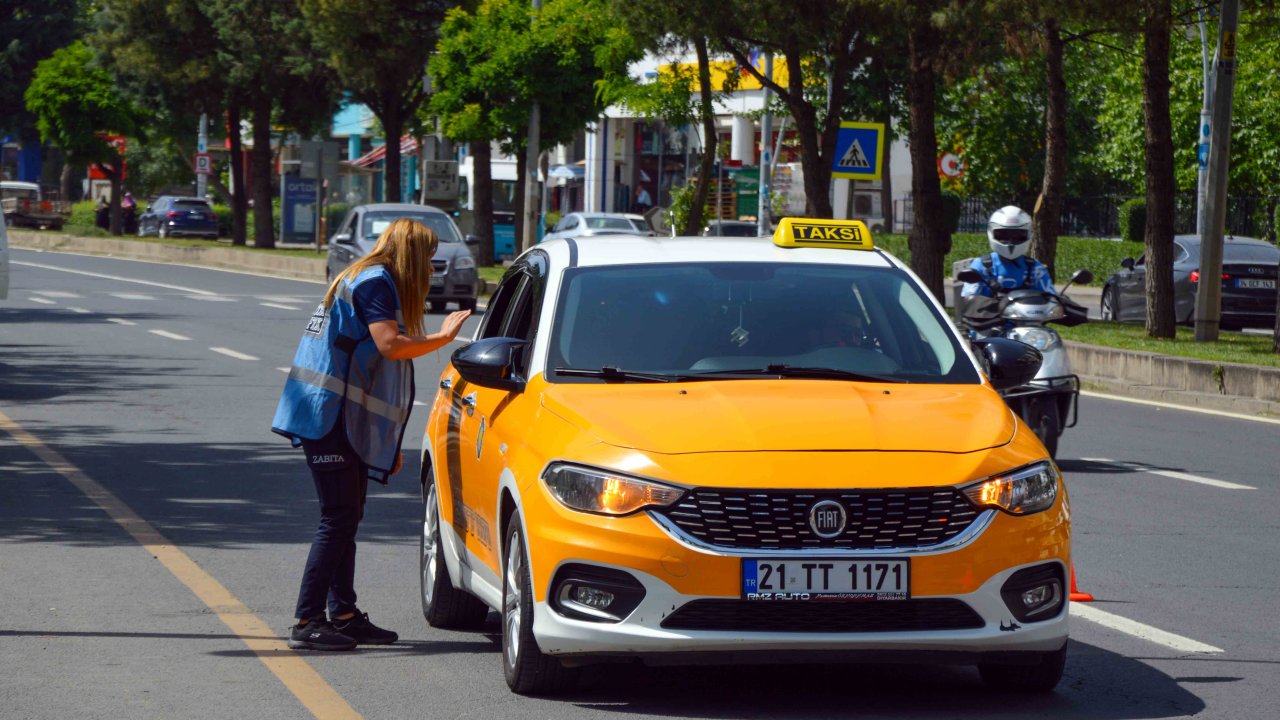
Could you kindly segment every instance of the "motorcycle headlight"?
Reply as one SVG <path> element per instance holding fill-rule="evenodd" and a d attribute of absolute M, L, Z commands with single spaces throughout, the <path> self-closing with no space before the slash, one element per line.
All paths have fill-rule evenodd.
<path fill-rule="evenodd" d="M 1056 333 L 1044 328 L 1036 327 L 1018 327 L 1010 330 L 1008 334 L 1009 338 L 1032 346 L 1039 350 L 1044 351 L 1057 346 L 1060 340 Z"/>
<path fill-rule="evenodd" d="M 1001 314 L 1003 318 L 1015 320 L 1049 321 L 1061 319 L 1065 316 L 1065 311 L 1060 303 L 1055 301 L 1042 304 L 1036 304 L 1025 302 L 1010 302 Z"/>
<path fill-rule="evenodd" d="M 973 503 L 981 507 L 994 507 L 1014 515 L 1026 515 L 1042 511 L 1052 506 L 1056 500 L 1060 476 L 1056 468 L 1050 462 L 1044 461 L 966 486 L 962 490 Z"/>
<path fill-rule="evenodd" d="M 473 269 L 477 266 L 474 260 L 470 255 L 464 255 L 453 260 L 452 265 L 452 270 L 460 270 Z"/>
<path fill-rule="evenodd" d="M 568 508 L 585 512 L 616 516 L 626 515 L 651 506 L 667 506 L 677 501 L 684 493 L 683 489 L 605 470 L 556 463 L 550 466 L 543 474 L 542 479 L 555 498 Z"/>

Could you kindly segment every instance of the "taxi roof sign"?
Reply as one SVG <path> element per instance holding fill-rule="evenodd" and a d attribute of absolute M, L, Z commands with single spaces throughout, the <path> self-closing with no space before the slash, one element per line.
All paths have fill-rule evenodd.
<path fill-rule="evenodd" d="M 794 218 L 789 217 L 781 219 L 773 237 L 774 244 L 780 247 L 816 247 L 842 249 L 874 250 L 874 245 L 871 233 L 863 222 L 856 220 L 841 220 Z"/>

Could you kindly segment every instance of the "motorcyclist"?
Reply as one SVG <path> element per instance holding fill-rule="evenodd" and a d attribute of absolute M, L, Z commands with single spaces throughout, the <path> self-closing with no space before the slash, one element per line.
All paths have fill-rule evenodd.
<path fill-rule="evenodd" d="M 1026 288 L 1056 295 L 1052 280 L 1046 267 L 1035 259 L 1026 256 L 1030 241 L 1031 219 L 1026 212 L 1015 206 L 1006 206 L 993 213 L 989 220 L 987 233 L 991 254 L 973 260 L 969 268 L 983 276 L 983 282 L 966 283 L 961 290 L 961 297 L 985 296 L 992 297 L 998 292 Z"/>

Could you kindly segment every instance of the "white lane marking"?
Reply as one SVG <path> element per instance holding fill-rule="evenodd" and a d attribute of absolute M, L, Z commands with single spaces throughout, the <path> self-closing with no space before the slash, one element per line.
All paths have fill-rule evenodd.
<path fill-rule="evenodd" d="M 91 314 L 91 310 L 79 307 L 69 306 L 65 309 L 74 313 L 81 314 Z"/>
<path fill-rule="evenodd" d="M 27 298 L 32 302 L 48 305 L 56 305 L 56 302 L 42 297 L 34 297 Z"/>
<path fill-rule="evenodd" d="M 1280 425 L 1280 419 L 1257 416 L 1205 408 L 1195 407 L 1109 394 L 1083 390 L 1079 393 L 1084 396 L 1151 406 L 1170 409 L 1186 411 L 1244 420 Z"/>
<path fill-rule="evenodd" d="M 134 326 L 138 323 L 126 319 L 110 317 L 105 320 L 109 322 L 125 326 Z"/>
<path fill-rule="evenodd" d="M 257 300 L 285 304 L 305 304 L 310 301 L 306 298 L 301 298 L 298 296 L 278 296 L 273 295 L 269 296 L 257 296 Z"/>
<path fill-rule="evenodd" d="M 209 350 L 230 357 L 241 360 L 254 361 L 260 359 L 254 356 L 239 352 L 235 350 L 223 347 L 210 347 Z"/>
<path fill-rule="evenodd" d="M 189 504 L 208 504 L 231 505 L 250 505 L 250 500 L 239 498 L 171 498 L 167 500 L 172 503 Z M 408 493 L 404 493 L 413 497 L 418 497 Z"/>
<path fill-rule="evenodd" d="M 156 299 L 154 296 L 137 293 L 108 293 L 110 296 L 121 299 L 139 301 L 153 301 Z"/>
<path fill-rule="evenodd" d="M 80 295 L 75 293 L 62 291 L 49 291 L 37 290 L 32 292 L 39 295 L 52 298 L 69 299 L 77 299 L 83 297 Z M 13 263 L 17 265 L 22 263 Z"/>
<path fill-rule="evenodd" d="M 187 298 L 192 300 L 196 300 L 208 302 L 236 302 L 236 298 L 227 297 L 219 295 L 188 295 Z"/>
<path fill-rule="evenodd" d="M 149 332 L 158 336 L 174 340 L 187 341 L 191 339 L 189 337 L 175 333 L 160 329 L 150 329 Z"/>
<path fill-rule="evenodd" d="M 1140 463 L 1114 460 L 1106 458 L 1080 458 L 1085 461 L 1106 463 L 1140 472 L 1207 485 L 1224 489 L 1243 490 L 1256 490 L 1256 487 L 1195 475 L 1178 471 L 1159 469 Z"/>
<path fill-rule="evenodd" d="M 413 404 L 415 406 L 426 406 L 426 404 L 420 401 L 414 399 Z"/>
<path fill-rule="evenodd" d="M 1071 615 L 1138 638 L 1164 646 L 1183 653 L 1224 653 L 1223 649 L 1172 633 L 1101 610 L 1095 606 L 1084 603 L 1073 602 L 1069 604 Z"/>
<path fill-rule="evenodd" d="M 92 272 L 77 270 L 55 266 L 21 261 L 11 261 L 14 265 L 58 271 L 110 280 L 146 285 L 184 292 L 204 296 L 213 296 L 217 294 L 204 290 L 150 281 Z"/>
<path fill-rule="evenodd" d="M 288 367 L 277 367 L 276 369 L 281 372 L 288 373 L 290 372 L 290 368 Z"/>
<path fill-rule="evenodd" d="M 299 312 L 301 309 L 297 307 L 273 303 L 267 302 L 261 302 L 260 305 L 266 307 L 284 310 L 288 311 Z"/>

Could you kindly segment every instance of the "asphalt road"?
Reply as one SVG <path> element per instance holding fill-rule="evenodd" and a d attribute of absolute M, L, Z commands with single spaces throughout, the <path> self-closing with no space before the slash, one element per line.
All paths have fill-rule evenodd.
<path fill-rule="evenodd" d="M 362 608 L 403 637 L 398 645 L 333 655 L 297 655 L 280 648 L 318 511 L 302 457 L 268 427 L 299 334 L 322 291 L 322 285 L 193 268 L 14 250 L 11 296 L 0 307 L 0 715 L 7 718 L 302 718 L 352 712 L 370 718 L 823 717 L 1274 718 L 1280 675 L 1280 520 L 1280 425 L 1093 397 L 1081 399 L 1081 422 L 1062 439 L 1061 462 L 1071 492 L 1077 578 L 1098 602 L 1075 606 L 1066 678 L 1052 696 L 1031 698 L 987 693 L 970 667 L 840 666 L 662 669 L 612 665 L 590 672 L 581 691 L 555 700 L 510 695 L 502 679 L 495 615 L 482 633 L 441 632 L 425 626 L 417 599 L 418 467 L 411 451 L 406 471 L 387 487 L 374 486 L 361 532 L 357 582 Z M 417 361 L 419 396 L 429 395 L 446 356 L 444 351 Z M 406 436 L 412 450 L 418 447 L 426 414 L 418 411 Z"/>

